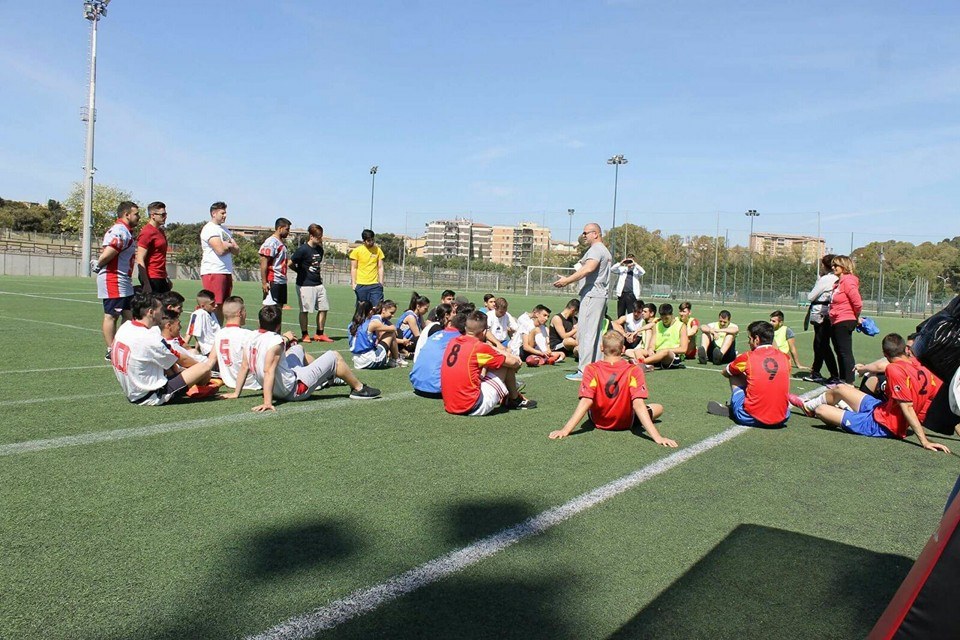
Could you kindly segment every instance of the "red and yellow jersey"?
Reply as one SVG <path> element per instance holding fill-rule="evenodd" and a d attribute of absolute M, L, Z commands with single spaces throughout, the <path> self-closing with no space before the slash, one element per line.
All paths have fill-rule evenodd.
<path fill-rule="evenodd" d="M 647 399 L 648 393 L 644 374 L 641 367 L 621 359 L 616 362 L 596 361 L 585 367 L 579 393 L 579 398 L 589 398 L 594 402 L 590 410 L 591 419 L 597 428 L 608 430 L 626 430 L 632 426 L 634 419 L 632 404 L 635 399 Z"/>
<path fill-rule="evenodd" d="M 896 437 L 905 439 L 909 425 L 900 407 L 901 402 L 911 402 L 918 419 L 922 424 L 932 401 L 942 386 L 942 381 L 926 368 L 913 359 L 903 359 L 890 362 L 885 371 L 887 383 L 886 389 L 887 401 L 874 409 L 874 419 L 889 430 Z"/>
<path fill-rule="evenodd" d="M 466 414 L 472 412 L 480 397 L 480 387 L 483 368 L 495 369 L 501 367 L 505 361 L 505 356 L 486 344 L 469 335 L 461 335 L 450 342 L 446 347 L 441 365 L 441 392 L 446 412 L 457 414 Z"/>
<path fill-rule="evenodd" d="M 755 349 L 741 354 L 727 366 L 727 371 L 731 376 L 744 375 L 747 381 L 745 396 L 744 409 L 759 422 L 770 425 L 781 424 L 788 410 L 788 400 L 791 366 L 789 358 L 773 345 L 762 345 Z"/>

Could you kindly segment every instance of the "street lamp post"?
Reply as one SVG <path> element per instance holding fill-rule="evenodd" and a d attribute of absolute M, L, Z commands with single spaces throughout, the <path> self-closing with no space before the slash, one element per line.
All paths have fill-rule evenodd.
<path fill-rule="evenodd" d="M 616 224 L 616 214 L 618 185 L 618 176 L 619 166 L 629 163 L 628 161 L 621 153 L 608 159 L 607 164 L 615 165 L 615 184 L 613 206 L 613 215 L 611 229 L 611 233 Z"/>
<path fill-rule="evenodd" d="M 375 177 L 378 171 L 378 166 L 373 166 L 370 168 L 371 180 L 371 197 L 370 216 L 370 220 L 369 229 L 373 230 L 374 199 L 375 181 Z"/>
<path fill-rule="evenodd" d="M 107 12 L 107 6 L 110 0 L 85 0 L 84 5 L 84 17 L 92 23 L 88 104 L 83 118 L 87 123 L 84 188 L 84 194 L 82 220 L 81 272 L 83 276 L 88 277 L 91 273 L 91 240 L 93 220 L 92 204 L 94 171 L 94 133 L 95 111 L 97 31 L 99 21 Z"/>
<path fill-rule="evenodd" d="M 568 244 L 572 244 L 572 222 L 575 210 L 571 208 L 566 211 L 568 212 L 569 218 L 568 242 Z"/>
<path fill-rule="evenodd" d="M 744 214 L 750 218 L 750 236 L 748 240 L 748 250 L 750 254 L 749 271 L 749 283 L 747 297 L 747 303 L 751 302 L 752 297 L 754 253 L 752 246 L 754 229 L 754 219 L 760 215 L 756 210 L 749 210 Z"/>

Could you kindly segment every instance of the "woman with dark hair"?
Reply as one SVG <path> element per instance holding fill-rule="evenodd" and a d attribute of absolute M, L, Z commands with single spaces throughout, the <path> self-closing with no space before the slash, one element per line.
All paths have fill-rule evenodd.
<path fill-rule="evenodd" d="M 829 315 L 829 309 L 834 287 L 839 279 L 832 271 L 832 264 L 835 254 L 828 254 L 823 256 L 820 262 L 820 276 L 812 290 L 808 293 L 807 297 L 810 302 L 809 320 L 814 330 L 813 348 L 814 354 L 813 363 L 809 374 L 802 376 L 802 380 L 822 384 L 827 383 L 834 384 L 839 382 L 839 371 L 836 357 L 831 347 L 830 342 L 832 333 Z M 824 363 L 829 373 L 829 379 L 822 377 L 821 370 Z"/>
<path fill-rule="evenodd" d="M 830 265 L 838 280 L 834 287 L 828 313 L 831 326 L 831 339 L 838 361 L 840 380 L 853 384 L 855 377 L 855 360 L 852 347 L 852 336 L 859 322 L 862 309 L 862 300 L 859 289 L 859 279 L 854 273 L 854 261 L 848 256 L 840 255 L 834 257 Z"/>

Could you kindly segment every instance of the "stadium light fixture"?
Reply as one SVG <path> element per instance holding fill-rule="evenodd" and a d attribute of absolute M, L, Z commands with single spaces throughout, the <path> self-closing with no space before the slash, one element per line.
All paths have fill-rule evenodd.
<path fill-rule="evenodd" d="M 628 161 L 621 153 L 608 159 L 607 164 L 615 165 L 615 187 L 614 191 L 613 214 L 611 229 L 611 232 L 616 225 L 616 211 L 618 187 L 618 176 L 619 166 L 629 163 Z"/>
<path fill-rule="evenodd" d="M 106 15 L 110 0 L 85 0 L 84 5 L 84 18 L 91 22 L 91 38 L 88 104 L 81 118 L 87 122 L 87 128 L 85 162 L 84 193 L 81 236 L 81 274 L 86 277 L 91 276 L 91 241 L 93 221 L 92 203 L 94 172 L 94 127 L 96 116 L 95 108 L 97 33 L 99 20 Z"/>
<path fill-rule="evenodd" d="M 568 212 L 569 218 L 568 242 L 568 244 L 572 244 L 572 222 L 575 211 L 572 207 L 566 211 Z"/>
<path fill-rule="evenodd" d="M 375 165 L 370 168 L 371 182 L 371 196 L 370 219 L 370 224 L 369 229 L 373 230 L 374 197 L 375 181 L 375 177 L 378 171 L 379 167 Z"/>
<path fill-rule="evenodd" d="M 749 303 L 752 297 L 753 277 L 754 251 L 752 246 L 754 231 L 754 219 L 760 215 L 756 210 L 752 210 L 745 211 L 745 215 L 750 218 L 750 236 L 748 240 L 748 249 L 750 254 L 749 273 L 749 283 L 747 297 L 747 302 Z"/>

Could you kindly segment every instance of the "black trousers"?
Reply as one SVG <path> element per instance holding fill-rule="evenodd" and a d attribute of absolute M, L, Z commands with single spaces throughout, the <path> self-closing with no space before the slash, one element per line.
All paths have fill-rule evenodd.
<path fill-rule="evenodd" d="M 625 315 L 634 311 L 635 305 L 637 300 L 632 291 L 627 291 L 626 288 L 618 298 L 617 309 L 617 318 L 623 317 Z"/>
<path fill-rule="evenodd" d="M 854 367 L 856 363 L 853 352 L 852 345 L 852 335 L 858 323 L 853 320 L 833 324 L 831 328 L 832 332 L 831 341 L 837 356 L 839 368 L 839 377 L 846 382 L 853 384 L 855 377 Z"/>
<path fill-rule="evenodd" d="M 814 329 L 813 351 L 814 353 L 813 363 L 811 367 L 811 372 L 815 374 L 820 374 L 823 365 L 825 364 L 829 373 L 829 378 L 839 378 L 839 373 L 837 360 L 830 343 L 832 332 L 832 328 L 829 319 L 825 318 L 821 323 L 811 323 Z"/>

